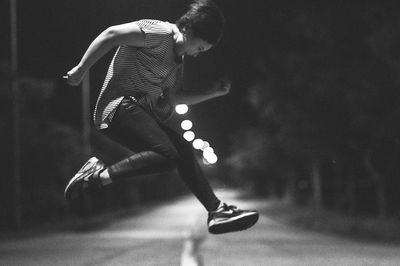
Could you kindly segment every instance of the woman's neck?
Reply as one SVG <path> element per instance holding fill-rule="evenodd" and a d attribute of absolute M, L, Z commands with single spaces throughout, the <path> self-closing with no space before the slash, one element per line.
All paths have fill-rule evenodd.
<path fill-rule="evenodd" d="M 173 24 L 173 28 L 174 36 L 173 35 L 174 43 L 174 51 L 177 57 L 181 57 L 184 55 L 184 51 L 185 39 L 183 34 L 178 28 L 175 24 Z"/>

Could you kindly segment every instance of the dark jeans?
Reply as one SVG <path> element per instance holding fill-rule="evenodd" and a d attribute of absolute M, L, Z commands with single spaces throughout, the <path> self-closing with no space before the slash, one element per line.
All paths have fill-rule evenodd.
<path fill-rule="evenodd" d="M 132 150 L 135 154 L 107 168 L 113 181 L 117 181 L 124 178 L 132 178 L 138 175 L 156 173 L 177 168 L 180 175 L 187 186 L 200 201 L 208 211 L 216 210 L 220 202 L 214 193 L 207 180 L 204 176 L 195 156 L 192 146 L 180 135 L 162 123 L 158 121 L 130 98 L 124 98 L 118 108 L 109 128 L 104 131 L 106 135 L 115 141 Z"/>

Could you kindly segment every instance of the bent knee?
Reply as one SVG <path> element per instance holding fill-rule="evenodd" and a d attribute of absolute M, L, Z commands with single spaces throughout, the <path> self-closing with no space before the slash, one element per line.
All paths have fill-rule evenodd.
<path fill-rule="evenodd" d="M 178 153 L 176 152 L 169 152 L 166 154 L 161 155 L 165 158 L 163 165 L 163 170 L 166 171 L 172 171 L 176 169 L 180 163 L 181 161 L 181 159 Z"/>
<path fill-rule="evenodd" d="M 171 171 L 175 170 L 178 166 L 179 162 L 178 159 L 176 159 L 168 158 L 165 162 L 163 166 L 163 170 L 166 171 Z"/>
<path fill-rule="evenodd" d="M 179 151 L 175 149 L 170 149 L 159 152 L 162 156 L 166 159 L 164 164 L 165 170 L 173 170 L 179 167 L 180 165 L 188 163 L 190 161 L 194 160 L 195 156 L 195 155 L 194 151 L 192 147 L 188 145 L 184 146 L 181 146 L 179 150 Z"/>

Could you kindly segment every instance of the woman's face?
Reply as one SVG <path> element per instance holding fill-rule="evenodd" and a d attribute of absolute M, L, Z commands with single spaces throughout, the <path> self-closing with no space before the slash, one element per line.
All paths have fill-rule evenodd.
<path fill-rule="evenodd" d="M 183 35 L 182 42 L 179 46 L 178 53 L 181 57 L 186 55 L 195 57 L 202 52 L 204 52 L 212 48 L 212 45 L 210 44 L 206 41 L 200 38 L 194 36 L 189 32 L 184 32 Z"/>

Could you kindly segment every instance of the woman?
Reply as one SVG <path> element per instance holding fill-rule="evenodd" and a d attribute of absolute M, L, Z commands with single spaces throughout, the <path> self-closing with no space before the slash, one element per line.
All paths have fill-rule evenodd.
<path fill-rule="evenodd" d="M 71 69 L 65 78 L 70 85 L 76 86 L 80 84 L 86 71 L 100 58 L 114 47 L 118 48 L 111 63 L 96 105 L 94 116 L 95 126 L 109 137 L 135 152 L 132 156 L 108 167 L 95 157 L 91 158 L 70 181 L 65 190 L 65 196 L 68 201 L 91 186 L 101 187 L 125 178 L 168 170 L 177 169 L 184 182 L 209 212 L 208 223 L 209 232 L 216 234 L 242 230 L 254 225 L 258 219 L 258 213 L 254 211 L 245 211 L 221 202 L 215 195 L 207 180 L 203 175 L 197 162 L 191 145 L 179 134 L 165 125 L 163 121 L 171 115 L 176 104 L 195 104 L 209 99 L 227 94 L 230 89 L 230 80 L 220 79 L 209 90 L 193 91 L 183 89 L 183 65 L 185 56 L 195 56 L 214 47 L 221 38 L 225 19 L 215 4 L 208 0 L 204 1 L 196 0 L 187 11 L 175 24 L 154 20 L 142 20 L 110 27 L 101 33 L 90 45 L 78 65 Z"/>

